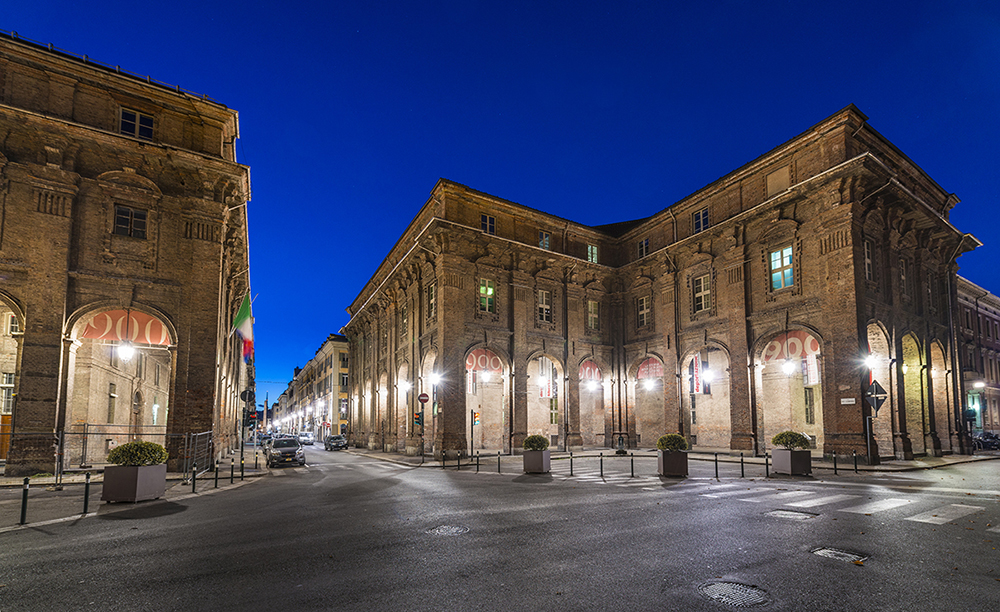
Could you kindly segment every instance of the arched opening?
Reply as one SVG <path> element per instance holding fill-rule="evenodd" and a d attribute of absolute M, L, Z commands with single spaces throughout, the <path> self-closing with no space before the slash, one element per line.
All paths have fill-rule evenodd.
<path fill-rule="evenodd" d="M 15 307 L 0 295 L 0 460 L 6 461 L 10 446 L 15 408 L 16 386 L 20 361 L 21 340 L 23 336 L 24 322 L 20 309 Z"/>
<path fill-rule="evenodd" d="M 409 379 L 409 366 L 406 362 L 399 366 L 396 376 L 396 391 L 394 403 L 394 417 L 395 427 L 394 431 L 395 441 L 394 448 L 401 452 L 405 451 L 407 438 L 411 437 L 412 420 L 408 417 L 411 411 L 409 405 L 413 387 L 412 383 Z"/>
<path fill-rule="evenodd" d="M 869 354 L 865 360 L 868 371 L 868 377 L 863 383 L 865 390 L 876 381 L 888 394 L 879 410 L 871 409 L 871 418 L 872 435 L 875 446 L 871 453 L 891 458 L 894 454 L 893 426 L 892 422 L 894 406 L 898 399 L 893 392 L 894 382 L 891 377 L 891 358 L 888 339 L 881 326 L 875 323 L 870 323 L 867 329 L 868 346 Z"/>
<path fill-rule="evenodd" d="M 951 423 L 948 396 L 946 365 L 943 346 L 936 341 L 931 344 L 930 353 L 930 371 L 934 420 L 933 425 L 933 436 L 938 446 L 939 450 L 943 452 L 951 450 Z"/>
<path fill-rule="evenodd" d="M 916 339 L 911 335 L 905 335 L 902 340 L 902 352 L 901 369 L 905 402 L 905 419 L 906 429 L 913 453 L 922 455 L 927 453 L 926 435 L 929 431 L 929 414 L 927 409 L 925 380 L 920 348 Z"/>
<path fill-rule="evenodd" d="M 634 413 L 634 424 L 635 440 L 628 443 L 632 447 L 654 447 L 658 438 L 666 432 L 664 405 L 663 364 L 658 358 L 650 356 L 643 360 L 638 366 L 636 374 Z"/>
<path fill-rule="evenodd" d="M 104 310 L 73 317 L 69 360 L 65 430 L 65 455 L 68 466 L 83 466 L 104 463 L 108 451 L 115 446 L 133 439 L 140 439 L 166 445 L 167 426 L 171 395 L 172 363 L 172 330 L 165 322 L 155 315 L 133 307 Z"/>
<path fill-rule="evenodd" d="M 466 358 L 466 410 L 469 416 L 466 433 L 470 443 L 471 451 L 497 451 L 505 448 L 505 436 L 508 426 L 506 414 L 505 371 L 503 360 L 489 349 L 479 348 L 470 352 Z"/>
<path fill-rule="evenodd" d="M 683 367 L 682 414 L 686 431 L 689 432 L 691 444 L 702 449 L 718 449 L 729 450 L 731 443 L 731 423 L 729 361 L 727 353 L 716 346 L 706 346 L 685 359 Z"/>
<path fill-rule="evenodd" d="M 388 441 L 386 433 L 388 422 L 388 375 L 384 372 L 380 374 L 378 386 L 375 392 L 375 421 L 372 428 L 373 434 L 369 446 L 370 449 L 378 449 L 385 452 L 392 450 L 386 446 Z"/>
<path fill-rule="evenodd" d="M 601 369 L 592 359 L 586 359 L 579 367 L 579 395 L 580 429 L 583 446 L 610 447 L 611 428 L 610 415 L 605 408 L 605 385 Z"/>
<path fill-rule="evenodd" d="M 806 330 L 794 330 L 774 336 L 764 347 L 762 359 L 762 367 L 758 369 L 760 394 L 758 408 L 760 447 L 767 449 L 772 448 L 771 439 L 778 433 L 788 430 L 800 432 L 810 438 L 810 448 L 823 449 L 824 440 L 821 369 L 821 354 L 819 341 Z"/>
<path fill-rule="evenodd" d="M 438 412 L 438 404 L 439 400 L 437 392 L 441 376 L 437 364 L 437 351 L 431 350 L 424 356 L 420 376 L 420 392 L 427 395 L 427 402 L 418 404 L 414 409 L 420 416 L 420 424 L 415 426 L 415 435 L 420 437 L 421 454 L 433 454 Z"/>
<path fill-rule="evenodd" d="M 558 445 L 561 430 L 564 420 L 562 413 L 564 392 L 562 368 L 557 361 L 545 355 L 530 360 L 528 367 L 527 435 L 539 434 L 548 437 L 552 446 Z"/>

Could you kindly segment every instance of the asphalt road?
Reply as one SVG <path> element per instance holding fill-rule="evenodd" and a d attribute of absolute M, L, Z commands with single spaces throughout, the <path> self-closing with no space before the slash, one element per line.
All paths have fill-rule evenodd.
<path fill-rule="evenodd" d="M 1000 600 L 1000 478 L 996 461 L 918 472 L 813 478 L 739 478 L 738 468 L 727 466 L 716 481 L 711 463 L 693 464 L 690 479 L 631 478 L 625 462 L 607 463 L 603 479 L 594 463 L 577 463 L 571 478 L 566 462 L 554 462 L 551 475 L 461 471 L 403 466 L 315 446 L 307 450 L 308 467 L 284 467 L 243 487 L 180 501 L 140 503 L 132 510 L 0 534 L 0 611 L 330 610 L 357 609 L 415 611 L 520 610 L 736 610 L 735 603 L 753 603 L 756 610 L 994 610 Z"/>

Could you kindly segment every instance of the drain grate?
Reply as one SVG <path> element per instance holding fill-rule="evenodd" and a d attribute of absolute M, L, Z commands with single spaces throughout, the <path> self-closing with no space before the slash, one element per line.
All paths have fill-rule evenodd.
<path fill-rule="evenodd" d="M 810 513 L 793 511 L 779 510 L 766 513 L 767 516 L 796 520 L 806 520 L 814 518 L 819 515 Z"/>
<path fill-rule="evenodd" d="M 854 563 L 859 563 L 868 559 L 868 556 L 865 556 L 850 552 L 837 549 L 824 547 L 813 550 L 812 552 L 817 555 L 837 560 Z"/>
<path fill-rule="evenodd" d="M 714 582 L 698 586 L 699 593 L 711 599 L 735 607 L 750 607 L 767 603 L 766 592 L 758 587 L 734 582 Z"/>
<path fill-rule="evenodd" d="M 450 536 L 460 535 L 469 531 L 469 527 L 455 526 L 450 526 L 442 525 L 428 531 L 426 533 L 433 535 Z"/>

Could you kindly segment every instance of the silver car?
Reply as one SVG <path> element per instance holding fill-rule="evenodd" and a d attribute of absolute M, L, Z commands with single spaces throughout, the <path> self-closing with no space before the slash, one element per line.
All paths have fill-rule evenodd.
<path fill-rule="evenodd" d="M 303 447 L 296 438 L 287 437 L 289 438 L 278 438 L 273 440 L 267 452 L 267 465 L 269 468 L 292 463 L 297 463 L 301 466 L 305 466 L 305 457 Z"/>

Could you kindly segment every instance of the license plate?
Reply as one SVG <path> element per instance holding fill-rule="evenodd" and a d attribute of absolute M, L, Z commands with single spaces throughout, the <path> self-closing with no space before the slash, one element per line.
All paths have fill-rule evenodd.
<path fill-rule="evenodd" d="M 289 461 L 289 462 L 294 460 L 294 458 L 292 457 L 287 457 L 282 459 L 284 460 L 282 461 Z"/>

